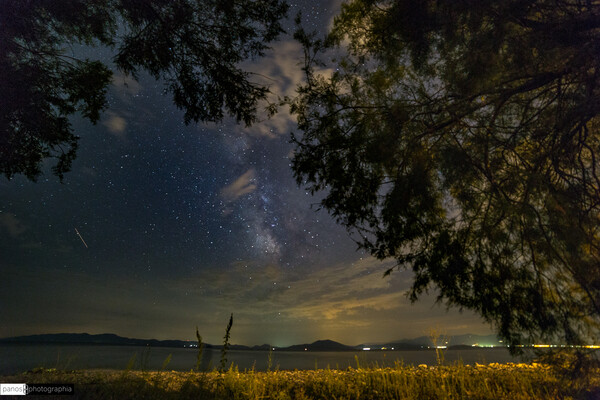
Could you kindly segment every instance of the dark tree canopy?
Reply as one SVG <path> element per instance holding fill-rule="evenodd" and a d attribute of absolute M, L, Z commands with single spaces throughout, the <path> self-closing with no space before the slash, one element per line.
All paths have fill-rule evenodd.
<path fill-rule="evenodd" d="M 299 28 L 295 36 L 305 45 L 307 80 L 292 103 L 292 111 L 297 115 L 300 134 L 293 137 L 297 147 L 293 167 L 297 180 L 314 192 L 326 191 L 321 205 L 354 234 L 358 244 L 380 259 L 395 257 L 398 268 L 410 268 L 416 273 L 410 295 L 413 300 L 431 288 L 446 305 L 475 310 L 494 326 L 510 344 L 545 341 L 576 344 L 600 339 L 600 2 L 571 0 L 412 0 L 354 0 L 344 4 L 327 39 L 319 41 Z"/>
<path fill-rule="evenodd" d="M 69 123 L 69 115 L 79 112 L 93 123 L 97 122 L 106 104 L 105 95 L 112 76 L 110 69 L 101 61 L 72 58 L 69 47 L 77 44 L 109 46 L 115 50 L 114 62 L 119 69 L 135 77 L 139 71 L 145 70 L 155 77 L 164 79 L 176 105 L 185 111 L 185 121 L 219 121 L 227 114 L 246 124 L 254 123 L 258 101 L 265 98 L 268 88 L 252 82 L 250 75 L 238 67 L 241 61 L 262 55 L 268 44 L 282 32 L 280 21 L 288 10 L 284 0 L 73 0 L 65 1 L 43 0 L 2 0 L 0 7 L 0 172 L 9 178 L 18 173 L 34 180 L 41 172 L 41 162 L 48 157 L 59 159 L 52 171 L 62 179 L 75 157 L 78 139 Z"/>

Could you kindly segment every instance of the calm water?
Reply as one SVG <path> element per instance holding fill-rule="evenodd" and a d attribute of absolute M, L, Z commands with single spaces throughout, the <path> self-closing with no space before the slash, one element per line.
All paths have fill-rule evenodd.
<path fill-rule="evenodd" d="M 195 349 L 173 348 L 147 348 L 133 346 L 37 345 L 0 345 L 0 375 L 4 375 L 22 372 L 38 367 L 66 369 L 125 369 L 132 358 L 136 354 L 134 369 L 160 370 L 165 359 L 172 353 L 172 358 L 166 369 L 185 371 L 195 367 L 197 353 Z M 347 352 L 295 352 L 273 351 L 272 356 L 272 368 L 289 369 L 338 368 L 356 367 L 356 356 L 361 365 L 380 365 L 393 366 L 395 361 L 416 365 L 420 364 L 437 365 L 435 350 L 416 350 L 414 351 L 369 351 Z M 449 350 L 445 352 L 445 359 L 450 362 L 461 359 L 465 364 L 498 362 L 502 363 L 520 361 L 511 356 L 505 348 L 489 349 Z M 256 370 L 266 370 L 268 366 L 268 351 L 242 351 L 230 350 L 228 354 L 228 363 L 234 362 L 240 370 L 249 369 L 254 366 Z M 220 350 L 210 350 L 204 349 L 203 368 L 208 368 L 220 365 Z"/>

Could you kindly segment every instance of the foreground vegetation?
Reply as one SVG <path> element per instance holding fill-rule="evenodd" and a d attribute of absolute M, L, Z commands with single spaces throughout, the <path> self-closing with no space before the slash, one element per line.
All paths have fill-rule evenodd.
<path fill-rule="evenodd" d="M 1 382 L 38 383 L 75 383 L 75 397 L 84 399 L 127 398 L 150 398 L 163 399 L 186 398 L 211 399 L 589 399 L 600 398 L 600 371 L 589 374 L 588 378 L 577 383 L 545 365 L 533 363 L 529 364 L 507 364 L 435 366 L 406 366 L 399 364 L 392 368 L 381 368 L 376 366 L 369 368 L 349 368 L 345 370 L 272 371 L 264 372 L 248 371 L 240 372 L 234 367 L 224 372 L 131 371 L 117 371 L 95 370 L 71 371 L 45 370 L 30 372 L 21 375 L 1 378 Z"/>

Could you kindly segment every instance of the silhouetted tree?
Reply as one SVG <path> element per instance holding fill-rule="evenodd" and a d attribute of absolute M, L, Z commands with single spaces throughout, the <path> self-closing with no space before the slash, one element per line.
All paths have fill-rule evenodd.
<path fill-rule="evenodd" d="M 76 59 L 68 49 L 77 44 L 109 46 L 115 50 L 114 62 L 120 70 L 135 77 L 143 69 L 156 78 L 163 78 L 176 106 L 185 111 L 185 121 L 220 121 L 226 113 L 249 125 L 254 121 L 258 101 L 266 96 L 268 88 L 252 82 L 248 73 L 237 66 L 241 61 L 262 55 L 268 44 L 282 32 L 280 21 L 288 8 L 284 0 L 77 0 L 62 1 L 42 0 L 3 0 L 0 9 L 0 172 L 9 178 L 17 174 L 24 174 L 33 181 L 40 174 L 42 161 L 50 157 L 59 159 L 52 171 L 62 179 L 76 155 L 77 141 L 68 117 L 78 111 L 93 123 L 97 122 L 106 104 L 105 94 L 112 75 L 107 65 L 98 60 Z"/>
<path fill-rule="evenodd" d="M 291 103 L 302 135 L 293 135 L 296 146 L 293 168 L 298 182 L 312 192 L 325 191 L 321 205 L 352 232 L 358 244 L 380 259 L 396 258 L 396 268 L 411 268 L 415 275 L 410 297 L 413 301 L 430 288 L 435 288 L 440 302 L 477 311 L 511 344 L 552 339 L 576 344 L 599 338 L 600 304 L 600 2 L 556 0 L 500 1 L 448 0 L 354 0 L 344 4 L 331 32 L 323 41 L 299 28 L 295 37 L 304 44 L 306 80 Z"/>

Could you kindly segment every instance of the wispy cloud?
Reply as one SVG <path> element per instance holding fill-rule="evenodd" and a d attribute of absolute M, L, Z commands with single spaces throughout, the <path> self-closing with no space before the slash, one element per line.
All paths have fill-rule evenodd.
<path fill-rule="evenodd" d="M 125 135 L 125 131 L 127 127 L 127 121 L 123 117 L 112 111 L 107 111 L 103 120 L 102 123 L 109 131 L 109 132 L 118 137 L 123 138 Z"/>
<path fill-rule="evenodd" d="M 143 88 L 141 84 L 130 75 L 126 75 L 121 72 L 116 71 L 113 76 L 112 83 L 116 90 L 116 92 L 124 96 L 133 96 L 137 95 L 141 92 Z"/>
<path fill-rule="evenodd" d="M 446 334 L 465 333 L 486 333 L 486 328 L 479 317 L 467 311 L 463 314 L 434 305 L 433 299 L 426 296 L 413 306 L 405 296 L 411 277 L 410 273 L 394 273 L 391 277 L 381 278 L 386 265 L 372 258 L 365 258 L 352 263 L 330 266 L 284 267 L 274 263 L 266 264 L 256 261 L 239 261 L 216 268 L 204 268 L 195 274 L 149 282 L 141 286 L 139 278 L 123 276 L 108 283 L 106 278 L 67 270 L 30 267 L 12 270 L 3 276 L 7 290 L 0 292 L 0 302 L 21 305 L 0 314 L 0 336 L 39 333 L 40 324 L 48 329 L 67 329 L 92 333 L 112 332 L 142 337 L 193 339 L 194 327 L 198 325 L 205 341 L 219 344 L 230 313 L 234 313 L 233 343 L 286 345 L 328 338 L 348 344 L 394 340 L 425 335 L 432 328 L 442 328 Z M 53 300 L 53 311 L 44 314 L 29 295 L 33 290 Z M 8 322 L 16 319 L 17 312 L 23 322 L 10 331 Z M 44 284 L 50 281 L 64 282 L 61 286 Z M 78 307 L 72 307 L 73 299 L 78 299 Z M 34 281 L 29 278 L 33 275 L 40 278 Z"/>
<path fill-rule="evenodd" d="M 251 168 L 239 177 L 232 183 L 228 185 L 221 189 L 220 194 L 223 199 L 227 202 L 233 202 L 242 196 L 249 193 L 253 192 L 257 187 L 255 183 L 255 170 Z"/>
<path fill-rule="evenodd" d="M 197 318 L 206 321 L 208 326 L 214 322 L 211 315 L 218 315 L 222 318 L 232 311 L 237 314 L 238 326 L 243 325 L 244 339 L 252 343 L 267 340 L 263 325 L 267 323 L 274 328 L 268 335 L 280 340 L 281 335 L 276 329 L 302 332 L 303 341 L 328 338 L 352 344 L 362 341 L 393 340 L 405 337 L 414 337 L 427 334 L 428 330 L 441 325 L 448 334 L 471 332 L 477 333 L 482 331 L 481 318 L 467 311 L 462 315 L 454 310 L 447 311 L 443 306 L 436 306 L 433 297 L 425 295 L 421 301 L 412 304 L 406 296 L 412 277 L 409 272 L 394 273 L 391 277 L 383 278 L 383 273 L 392 262 L 383 263 L 368 256 L 353 263 L 328 266 L 321 268 L 308 267 L 291 270 L 274 264 L 263 265 L 257 262 L 239 262 L 218 270 L 203 272 L 192 279 L 174 280 L 165 284 L 172 293 L 186 293 L 205 309 L 211 310 L 212 314 L 198 314 Z M 404 321 L 411 321 L 409 326 Z"/>
<path fill-rule="evenodd" d="M 299 55 L 303 54 L 299 43 L 292 40 L 277 42 L 270 51 L 257 63 L 244 66 L 254 74 L 254 80 L 269 87 L 271 94 L 268 102 L 277 103 L 286 96 L 293 96 L 298 85 L 303 82 L 304 76 L 300 64 L 302 60 Z M 259 115 L 260 121 L 247 128 L 238 127 L 238 129 L 251 136 L 274 138 L 288 134 L 296 121 L 286 108 L 282 108 L 276 115 L 269 117 L 266 112 Z"/>

